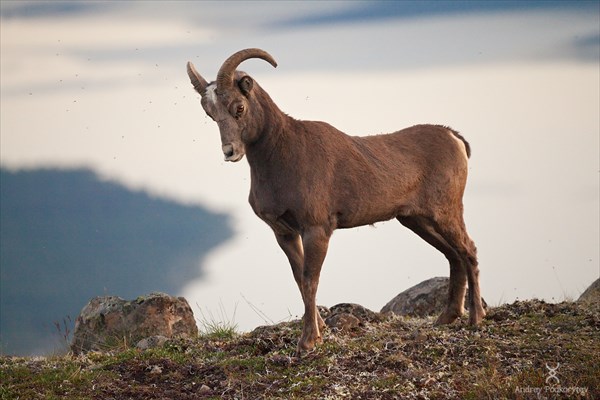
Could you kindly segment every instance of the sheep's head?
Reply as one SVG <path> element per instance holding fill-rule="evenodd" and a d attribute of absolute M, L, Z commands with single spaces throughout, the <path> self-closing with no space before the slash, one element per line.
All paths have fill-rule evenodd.
<path fill-rule="evenodd" d="M 229 57 L 223 64 L 218 73 L 216 82 L 208 83 L 196 70 L 190 61 L 187 65 L 187 69 L 191 82 L 195 89 L 201 96 L 201 104 L 207 114 L 218 124 L 221 136 L 222 148 L 226 161 L 236 162 L 242 159 L 245 153 L 245 144 L 256 139 L 251 136 L 256 134 L 256 121 L 258 114 L 254 112 L 258 105 L 253 93 L 256 88 L 253 79 L 245 73 L 236 71 L 237 66 L 242 62 L 251 58 L 261 58 L 276 67 L 278 63 L 266 52 L 259 49 L 246 49 L 238 52 Z"/>

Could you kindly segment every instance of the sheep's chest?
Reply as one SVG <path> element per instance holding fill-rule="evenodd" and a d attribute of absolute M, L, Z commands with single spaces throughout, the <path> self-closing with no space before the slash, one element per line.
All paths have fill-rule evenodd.
<path fill-rule="evenodd" d="M 266 190 L 264 187 L 259 190 L 252 188 L 249 196 L 249 202 L 255 214 L 269 225 L 276 233 L 280 234 L 299 233 L 300 227 L 292 205 L 287 201 L 285 196 L 279 196 L 277 190 Z"/>

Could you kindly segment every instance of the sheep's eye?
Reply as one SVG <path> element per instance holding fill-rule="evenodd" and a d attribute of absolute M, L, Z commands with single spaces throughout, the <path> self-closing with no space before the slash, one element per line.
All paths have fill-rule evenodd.
<path fill-rule="evenodd" d="M 244 105 L 241 105 L 241 104 L 237 106 L 236 111 L 236 118 L 242 117 L 241 116 L 245 109 Z"/>

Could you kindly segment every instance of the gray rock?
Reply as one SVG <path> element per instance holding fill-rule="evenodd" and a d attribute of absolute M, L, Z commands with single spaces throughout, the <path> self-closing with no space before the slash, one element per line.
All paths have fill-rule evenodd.
<path fill-rule="evenodd" d="M 422 282 L 406 290 L 395 297 L 382 308 L 381 313 L 392 313 L 400 315 L 421 317 L 440 314 L 446 307 L 448 300 L 449 277 L 435 277 Z M 468 292 L 465 296 L 465 304 L 468 304 Z M 484 309 L 488 306 L 482 298 Z"/>
<path fill-rule="evenodd" d="M 586 305 L 600 306 L 600 278 L 598 278 L 583 292 L 577 301 L 579 303 Z"/>
<path fill-rule="evenodd" d="M 75 354 L 92 350 L 101 351 L 124 345 L 133 345 L 143 339 L 154 336 L 175 337 L 197 337 L 198 331 L 192 310 L 186 300 L 182 297 L 173 297 L 163 293 L 152 293 L 152 294 L 128 301 L 116 296 L 94 297 L 82 310 L 76 321 L 71 349 Z"/>

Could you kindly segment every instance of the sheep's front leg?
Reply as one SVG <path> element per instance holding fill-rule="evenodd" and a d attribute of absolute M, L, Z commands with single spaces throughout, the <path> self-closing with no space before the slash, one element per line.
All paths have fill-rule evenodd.
<path fill-rule="evenodd" d="M 293 233 L 281 234 L 276 232 L 275 234 L 279 245 L 286 255 L 291 266 L 294 278 L 302 295 L 304 301 L 304 295 L 302 285 L 304 265 L 304 251 L 300 235 Z M 317 312 L 317 322 L 320 329 L 324 329 L 325 323 L 321 317 Z"/>
<path fill-rule="evenodd" d="M 321 268 L 327 252 L 330 235 L 323 227 L 312 227 L 305 230 L 302 236 L 302 240 L 304 251 L 304 262 L 302 274 L 301 290 L 305 307 L 305 312 L 303 320 L 303 331 L 297 349 L 297 354 L 301 355 L 303 351 L 308 351 L 314 348 L 315 344 L 322 341 L 320 330 L 320 324 L 321 320 L 316 305 L 316 296 Z"/>

